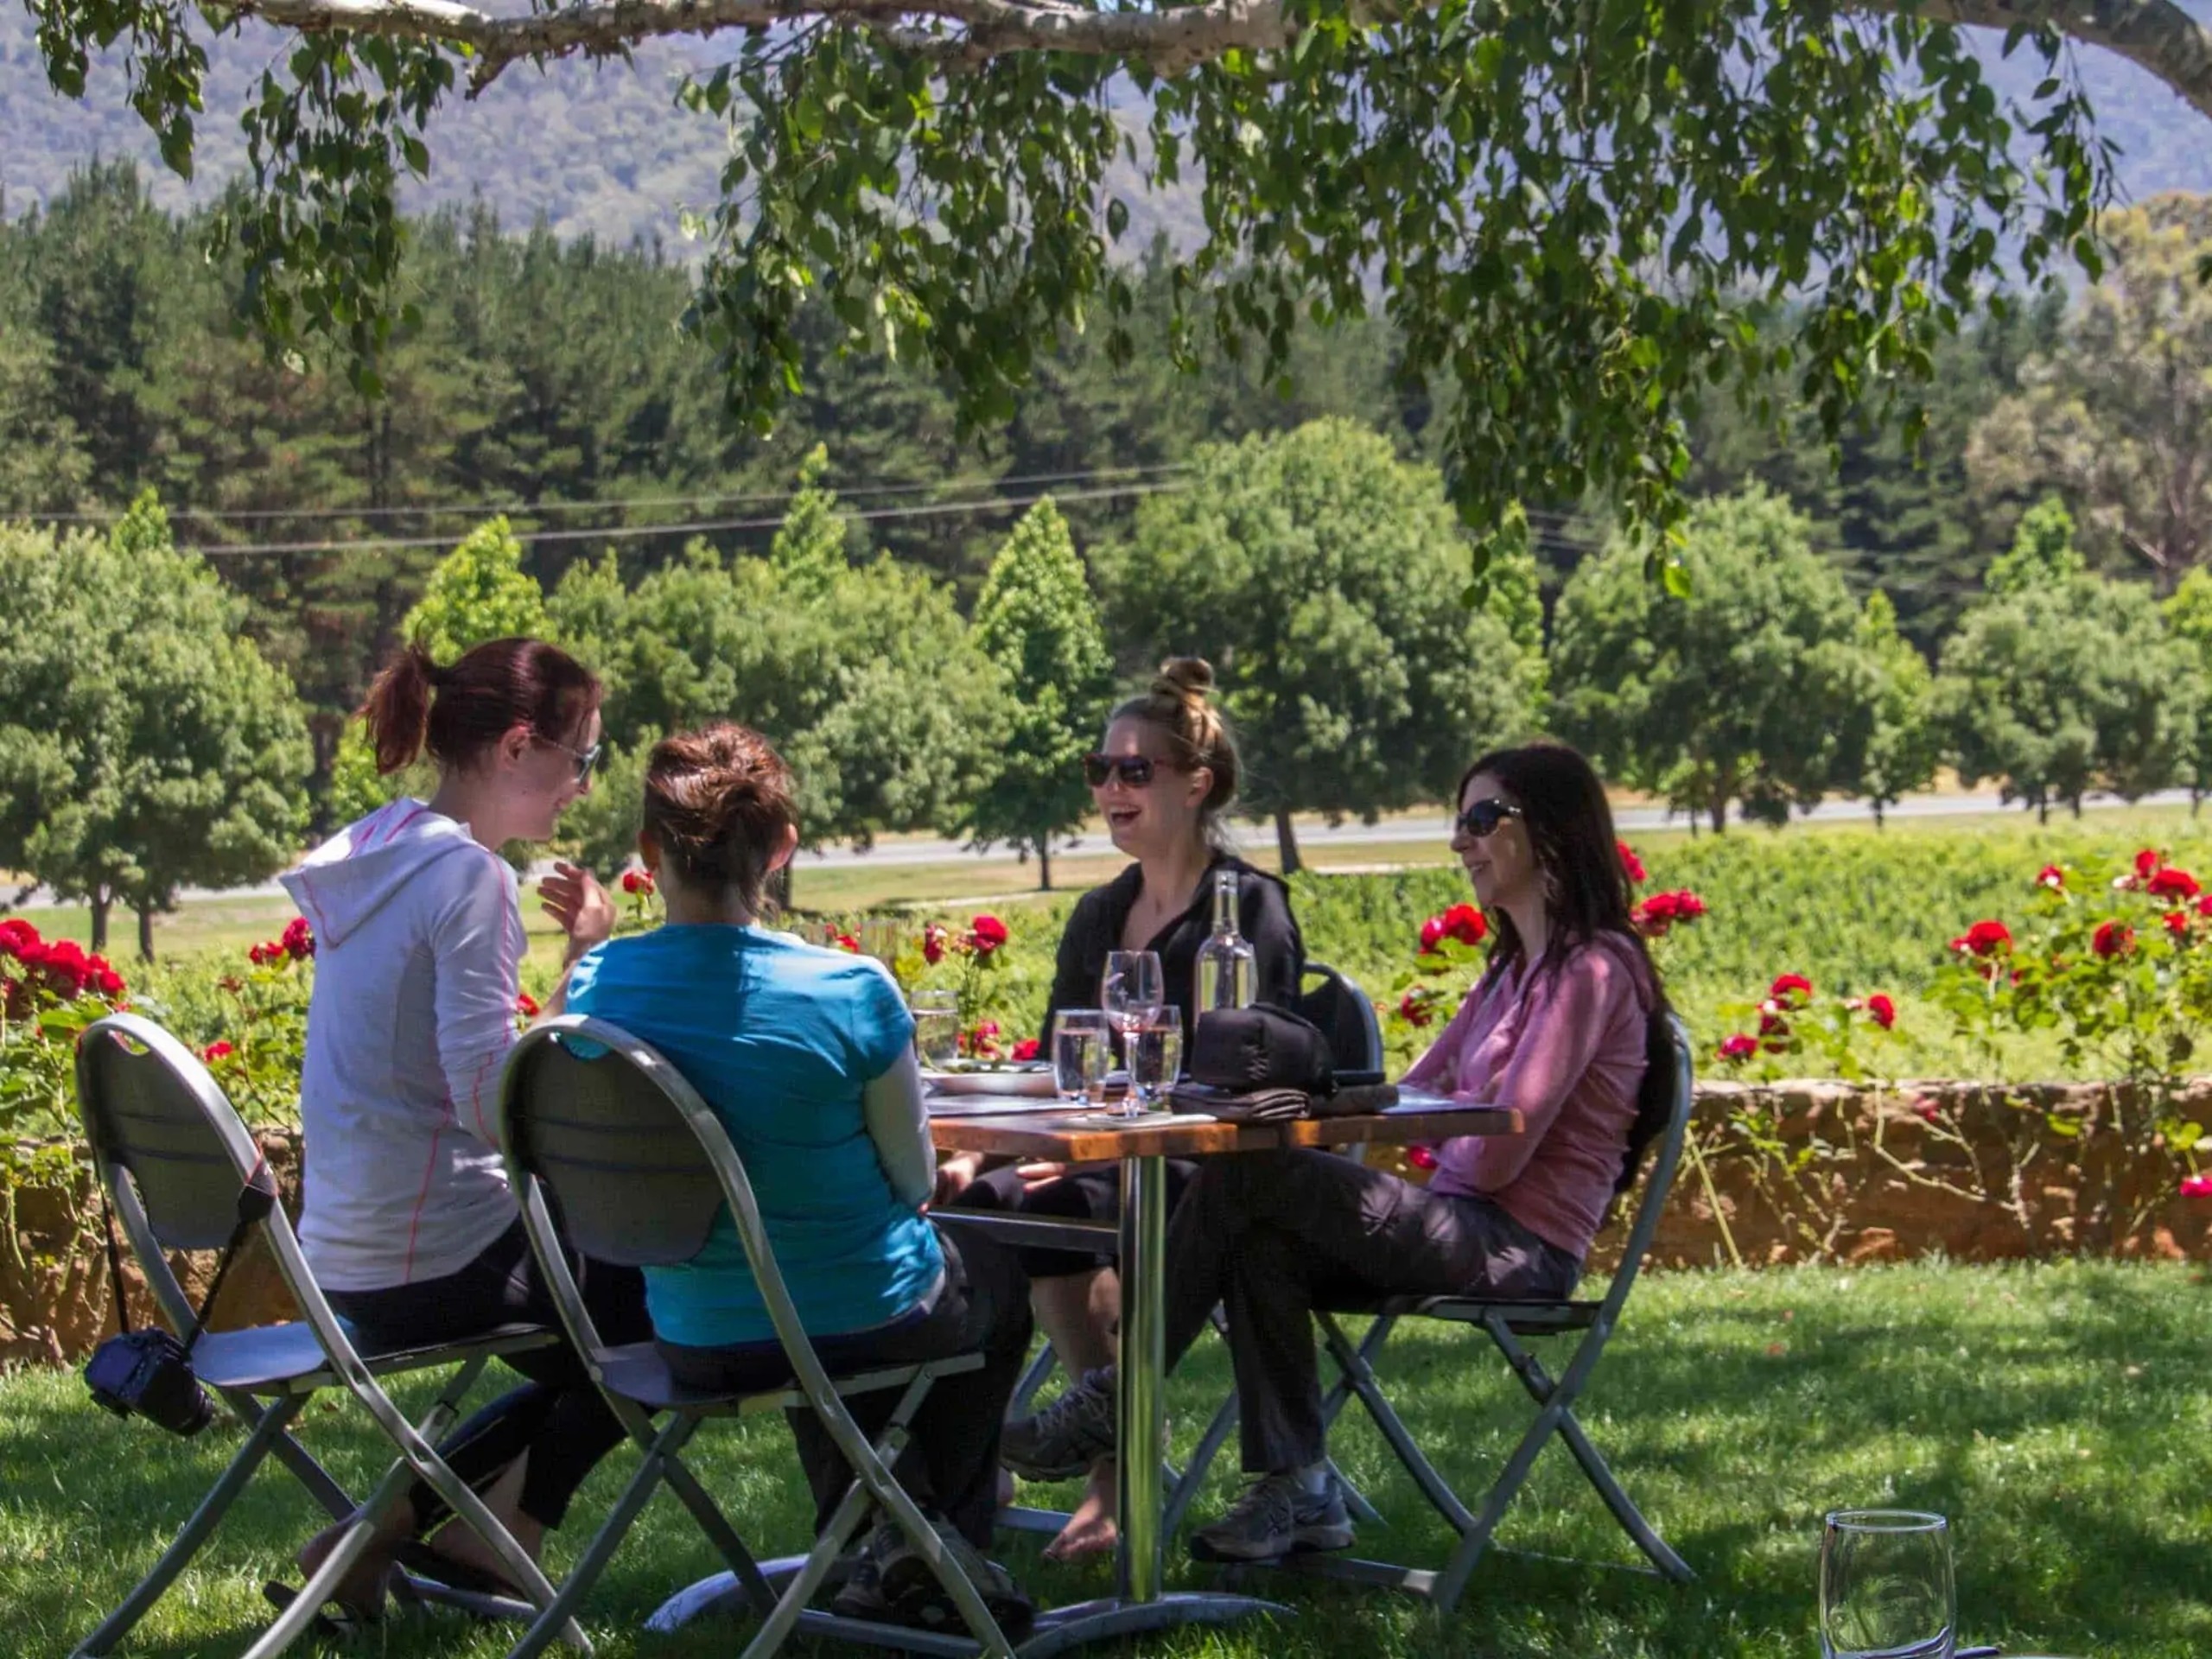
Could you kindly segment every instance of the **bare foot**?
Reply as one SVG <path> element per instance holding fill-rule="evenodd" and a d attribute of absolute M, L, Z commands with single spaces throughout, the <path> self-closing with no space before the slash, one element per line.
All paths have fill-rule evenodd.
<path fill-rule="evenodd" d="M 1046 1558 L 1061 1562 L 1077 1561 L 1109 1554 L 1116 1548 L 1117 1465 L 1113 1459 L 1096 1462 L 1090 1471 L 1084 1495 L 1065 1526 L 1043 1553 Z"/>
<path fill-rule="evenodd" d="M 385 1606 L 394 1551 L 405 1535 L 407 1527 L 388 1520 L 362 1556 L 333 1588 L 327 1598 L 370 1622 L 380 1617 Z M 310 1577 L 333 1553 L 352 1522 L 333 1522 L 301 1548 L 296 1557 L 304 1577 Z"/>

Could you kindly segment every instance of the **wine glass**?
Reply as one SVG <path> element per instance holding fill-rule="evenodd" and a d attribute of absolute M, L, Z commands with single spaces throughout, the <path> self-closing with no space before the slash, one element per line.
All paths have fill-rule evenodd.
<path fill-rule="evenodd" d="M 1124 1116 L 1132 1116 L 1143 1109 L 1164 1109 L 1165 1096 L 1180 1071 L 1183 1037 L 1179 1008 L 1170 1005 L 1161 1007 L 1144 1023 L 1131 1043 L 1129 1058 L 1132 1084 L 1129 1101 L 1124 1107 Z"/>
<path fill-rule="evenodd" d="M 1821 1642 L 1823 1659 L 1952 1659 L 1955 1643 L 1955 1595 L 1948 1525 L 1944 1516 L 1913 1510 L 1833 1511 L 1825 1517 L 1820 1568 Z"/>
<path fill-rule="evenodd" d="M 942 1071 L 957 1058 L 958 1040 L 958 994 L 952 989 L 925 988 L 914 991 L 908 1005 L 915 1024 L 915 1045 L 918 1057 L 924 1069 Z"/>
<path fill-rule="evenodd" d="M 1108 1021 L 1122 1039 L 1125 1054 L 1129 1042 L 1161 1008 L 1165 1001 L 1163 973 L 1160 957 L 1153 951 L 1115 951 L 1109 953 L 1102 976 L 1100 1006 Z"/>
<path fill-rule="evenodd" d="M 1103 1106 L 1105 1082 L 1110 1058 L 1110 1038 L 1106 1015 L 1099 1009 L 1063 1009 L 1055 1014 L 1052 1027 L 1052 1060 L 1056 1088 L 1061 1100 Z"/>

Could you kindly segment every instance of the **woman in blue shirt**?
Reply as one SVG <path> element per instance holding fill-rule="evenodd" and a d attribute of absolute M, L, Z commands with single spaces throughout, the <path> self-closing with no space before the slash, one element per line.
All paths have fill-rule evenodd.
<path fill-rule="evenodd" d="M 747 1167 L 778 1262 L 818 1353 L 834 1370 L 982 1352 L 984 1369 L 929 1395 L 896 1471 L 1015 1640 L 1031 1610 L 1006 1573 L 982 1557 L 993 1522 L 1000 1425 L 1031 1339 L 1027 1287 L 1014 1251 L 974 1233 L 942 1232 L 922 1213 L 933 1187 L 934 1162 L 908 1013 L 895 983 L 876 961 L 812 946 L 760 925 L 767 880 L 792 856 L 798 837 L 790 771 L 766 739 L 742 726 L 722 724 L 661 741 L 647 762 L 639 849 L 666 902 L 667 925 L 601 945 L 579 962 L 568 985 L 568 1007 L 607 1020 L 648 1042 L 676 1066 L 716 1113 Z M 645 1270 L 646 1298 L 658 1345 L 679 1382 L 707 1389 L 742 1390 L 776 1386 L 789 1374 L 741 1245 L 726 1215 L 690 1263 Z M 946 1629 L 958 1616 L 918 1554 L 887 1523 L 876 1528 L 835 1606 L 840 1613 Z M 821 1525 L 842 1499 L 851 1471 L 811 1412 L 791 1417 Z M 878 1433 L 896 1398 L 880 1390 L 849 1402 L 861 1430 Z"/>

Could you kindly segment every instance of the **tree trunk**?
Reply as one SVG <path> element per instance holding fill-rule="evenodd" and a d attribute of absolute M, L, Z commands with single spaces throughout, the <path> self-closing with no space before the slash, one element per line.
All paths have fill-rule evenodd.
<path fill-rule="evenodd" d="M 1296 874 L 1303 868 L 1291 814 L 1287 809 L 1278 809 L 1274 815 L 1281 861 L 1281 873 L 1287 877 Z"/>
<path fill-rule="evenodd" d="M 2048 823 L 2048 814 L 2049 802 L 2047 798 L 2037 796 L 2035 804 L 2039 827 Z"/>
<path fill-rule="evenodd" d="M 1713 832 L 1717 836 L 1725 835 L 1726 818 L 1727 798 L 1724 793 L 1716 796 L 1710 809 L 1710 821 Z"/>
<path fill-rule="evenodd" d="M 1885 802 L 1878 797 L 1872 801 L 1872 813 L 1878 831 L 1885 828 Z"/>
<path fill-rule="evenodd" d="M 153 910 L 150 906 L 142 905 L 136 907 L 138 925 L 138 953 L 142 960 L 150 962 L 154 959 L 154 949 Z"/>
<path fill-rule="evenodd" d="M 91 931 L 91 950 L 95 953 L 104 953 L 107 948 L 110 915 L 113 899 L 103 890 L 96 891 L 90 902 Z"/>
<path fill-rule="evenodd" d="M 1052 891 L 1051 858 L 1048 836 L 1040 839 L 1038 845 L 1040 874 L 1040 891 Z"/>
<path fill-rule="evenodd" d="M 2071 814 L 2077 820 L 2083 816 L 2083 797 L 2078 794 L 2069 797 L 2069 804 Z"/>

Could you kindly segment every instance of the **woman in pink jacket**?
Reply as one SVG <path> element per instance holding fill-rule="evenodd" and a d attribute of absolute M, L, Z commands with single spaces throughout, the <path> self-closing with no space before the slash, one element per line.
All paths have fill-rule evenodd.
<path fill-rule="evenodd" d="M 1478 760 L 1461 780 L 1452 842 L 1497 933 L 1487 969 L 1439 1039 L 1405 1077 L 1407 1086 L 1521 1111 L 1523 1133 L 1448 1141 L 1427 1187 L 1327 1152 L 1297 1150 L 1208 1159 L 1170 1223 L 1167 1339 L 1171 1365 L 1204 1329 L 1217 1302 L 1225 1309 L 1241 1410 L 1242 1451 L 1251 1486 L 1225 1516 L 1193 1535 L 1193 1553 L 1207 1560 L 1265 1560 L 1300 1549 L 1347 1548 L 1353 1530 L 1329 1472 L 1310 1311 L 1402 1294 L 1550 1299 L 1569 1296 L 1609 1206 L 1665 1112 L 1666 1077 L 1645 1078 L 1651 1025 L 1666 1009 L 1657 977 L 1630 918 L 1630 895 L 1605 794 L 1588 763 L 1571 748 L 1541 744 L 1498 751 Z M 1007 1427 L 1007 1456 L 1112 1446 L 1115 1378 L 1110 1368 L 1092 1372 L 1035 1418 Z"/>

